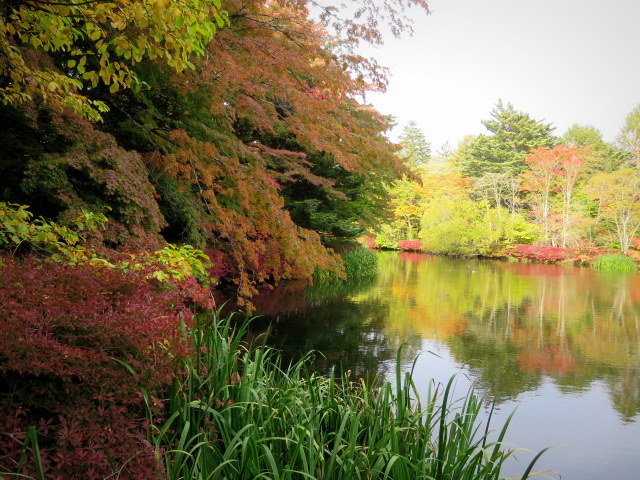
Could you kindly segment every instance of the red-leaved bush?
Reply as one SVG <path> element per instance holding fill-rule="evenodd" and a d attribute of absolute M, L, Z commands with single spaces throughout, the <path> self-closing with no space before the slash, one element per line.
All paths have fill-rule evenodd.
<path fill-rule="evenodd" d="M 422 251 L 423 249 L 423 242 L 415 240 L 403 240 L 398 242 L 398 246 L 400 250 L 405 251 Z"/>
<path fill-rule="evenodd" d="M 359 238 L 359 239 L 363 244 L 369 248 L 375 249 L 379 248 L 376 241 L 375 237 L 368 236 L 364 236 Z"/>
<path fill-rule="evenodd" d="M 36 426 L 47 479 L 102 479 L 108 477 L 134 479 L 158 478 L 159 468 L 150 445 L 146 441 L 146 418 L 139 387 L 142 383 L 152 392 L 165 388 L 172 376 L 175 360 L 189 352 L 180 330 L 182 321 L 189 327 L 193 314 L 184 305 L 184 296 L 176 289 L 162 289 L 139 272 L 122 273 L 112 269 L 93 267 L 72 267 L 33 259 L 17 260 L 8 258 L 0 268 L 0 471 L 34 475 L 30 460 L 23 469 L 18 464 L 27 427 Z M 126 362 L 137 372 L 135 376 L 114 359 Z"/>
<path fill-rule="evenodd" d="M 509 256 L 517 258 L 543 262 L 556 262 L 564 260 L 571 256 L 569 249 L 560 247 L 520 244 L 516 244 L 505 252 Z"/>
<path fill-rule="evenodd" d="M 576 265 L 588 265 L 599 255 L 607 253 L 616 253 L 619 251 L 602 249 L 597 247 L 588 241 L 583 241 L 576 246 L 571 248 L 517 244 L 510 248 L 502 252 L 506 256 L 533 261 L 549 263 L 554 263 L 564 261 L 570 262 Z"/>

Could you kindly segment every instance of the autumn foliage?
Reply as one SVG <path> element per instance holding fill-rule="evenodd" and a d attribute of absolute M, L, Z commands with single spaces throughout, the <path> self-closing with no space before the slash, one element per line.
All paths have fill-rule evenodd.
<path fill-rule="evenodd" d="M 330 2 L 313 2 L 301 1 L 261 2 L 250 0 L 187 2 L 119 0 L 113 12 L 98 4 L 68 1 L 51 4 L 45 11 L 21 2 L 0 12 L 0 50 L 15 53 L 0 62 L 0 78 L 18 75 L 10 66 L 19 64 L 52 82 L 46 97 L 37 87 L 14 92 L 22 77 L 0 93 L 10 106 L 0 107 L 0 187 L 4 201 L 30 205 L 36 215 L 67 222 L 83 209 L 107 215 L 110 220 L 104 238 L 109 247 L 156 247 L 164 241 L 213 248 L 226 259 L 225 282 L 235 283 L 242 299 L 252 296 L 258 283 L 293 278 L 310 278 L 317 268 L 340 272 L 344 266 L 331 249 L 330 234 L 355 239 L 382 210 L 381 184 L 403 170 L 387 135 L 391 120 L 363 102 L 365 92 L 385 90 L 385 70 L 353 49 L 358 42 L 381 43 L 380 22 L 391 21 L 394 36 L 411 24 L 407 6 L 428 10 L 423 0 L 397 0 L 380 5 L 370 0 L 361 2 L 355 10 L 337 8 Z M 313 190 L 311 223 L 299 214 L 300 193 Z M 87 39 L 86 44 L 67 37 L 71 34 Z M 336 41 L 340 35 L 349 35 L 349 42 Z M 47 33 L 47 24 L 61 30 Z M 33 19 L 31 30 L 22 20 Z"/>
<path fill-rule="evenodd" d="M 527 245 L 519 244 L 508 250 L 506 252 L 509 256 L 520 259 L 552 263 L 561 261 L 567 259 L 569 256 L 569 252 L 566 248 L 541 245 Z"/>
<path fill-rule="evenodd" d="M 146 441 L 145 413 L 139 387 L 144 384 L 152 393 L 164 388 L 172 379 L 174 361 L 189 352 L 181 334 L 181 325 L 190 326 L 193 313 L 184 305 L 184 294 L 178 289 L 162 289 L 144 277 L 144 273 L 121 273 L 113 269 L 93 267 L 70 267 L 50 262 L 38 263 L 34 259 L 18 260 L 7 258 L 0 272 L 0 409 L 1 415 L 0 470 L 17 472 L 27 426 L 36 425 L 47 479 L 103 479 L 117 471 L 125 478 L 148 479 L 157 478 L 158 468 L 151 447 Z M 29 461 L 21 473 L 32 474 L 33 463 Z M 126 362 L 137 373 L 133 376 L 120 362 Z"/>
<path fill-rule="evenodd" d="M 398 242 L 398 248 L 403 251 L 419 251 L 423 250 L 424 247 L 422 242 L 421 241 L 413 240 L 403 240 Z"/>
<path fill-rule="evenodd" d="M 589 242 L 583 242 L 572 248 L 557 247 L 546 245 L 531 245 L 517 244 L 503 251 L 502 254 L 508 256 L 519 259 L 547 263 L 554 263 L 566 261 L 579 265 L 584 265 L 589 264 L 598 256 L 610 251 L 599 248 Z"/>

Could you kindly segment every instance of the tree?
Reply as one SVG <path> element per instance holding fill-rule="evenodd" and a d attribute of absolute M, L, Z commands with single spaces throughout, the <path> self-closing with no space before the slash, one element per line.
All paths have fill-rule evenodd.
<path fill-rule="evenodd" d="M 402 147 L 400 154 L 403 159 L 411 168 L 415 168 L 425 164 L 431 159 L 431 152 L 430 145 L 427 141 L 422 131 L 413 120 L 408 125 L 404 127 L 399 139 Z"/>
<path fill-rule="evenodd" d="M 640 105 L 638 105 L 628 114 L 624 125 L 618 137 L 618 142 L 622 148 L 630 154 L 634 166 L 640 169 Z"/>
<path fill-rule="evenodd" d="M 390 196 L 391 218 L 376 230 L 376 240 L 379 246 L 390 248 L 396 248 L 400 240 L 414 240 L 420 233 L 420 226 L 426 208 L 432 202 L 444 198 L 452 198 L 456 200 L 468 198 L 471 182 L 466 178 L 461 176 L 456 172 L 445 172 L 431 173 L 425 172 L 419 182 L 403 177 L 387 189 Z"/>
<path fill-rule="evenodd" d="M 474 185 L 477 195 L 487 202 L 487 207 L 492 203 L 495 208 L 499 208 L 503 206 L 507 206 L 511 214 L 515 214 L 518 206 L 521 202 L 520 195 L 520 181 L 519 177 L 508 172 L 502 173 L 496 173 L 490 172 L 475 180 Z"/>
<path fill-rule="evenodd" d="M 562 199 L 562 247 L 566 247 L 568 238 L 575 185 L 581 172 L 584 167 L 584 158 L 588 150 L 560 145 L 556 145 L 553 150 L 555 150 L 560 168 L 560 191 Z"/>
<path fill-rule="evenodd" d="M 404 223 L 404 228 L 398 229 L 405 233 L 397 240 L 415 240 L 418 229 L 424 201 L 427 193 L 424 188 L 420 183 L 404 178 L 396 182 L 389 192 L 391 196 L 391 204 L 393 208 L 393 213 L 397 220 Z"/>
<path fill-rule="evenodd" d="M 596 128 L 592 126 L 586 126 L 575 124 L 567 130 L 561 139 L 561 143 L 567 146 L 588 148 L 589 152 L 585 157 L 585 168 L 588 173 L 592 174 L 598 171 L 605 171 L 609 172 L 619 168 L 628 158 L 628 154 L 603 140 L 601 132 Z"/>
<path fill-rule="evenodd" d="M 604 172 L 597 173 L 588 182 L 584 191 L 594 200 L 599 203 L 600 215 L 603 220 L 611 222 L 614 226 L 617 234 L 621 250 L 626 253 L 630 246 L 631 240 L 640 228 L 640 175 L 635 168 L 623 168 L 610 173 Z"/>
<path fill-rule="evenodd" d="M 422 226 L 420 233 L 420 238 L 429 251 L 458 255 L 486 255 L 491 254 L 513 243 L 530 243 L 537 237 L 536 226 L 526 222 L 521 214 L 505 215 L 500 208 L 490 208 L 482 201 L 476 202 L 467 197 L 442 196 L 430 200 L 423 209 Z"/>
<path fill-rule="evenodd" d="M 522 184 L 521 189 L 529 194 L 531 204 L 539 213 L 543 229 L 543 238 L 546 243 L 549 239 L 549 220 L 551 205 L 551 197 L 557 185 L 559 168 L 556 152 L 544 147 L 539 147 L 531 151 L 531 152 L 525 159 L 528 169 L 521 176 Z"/>
<path fill-rule="evenodd" d="M 11 202 L 38 197 L 36 213 L 59 219 L 69 218 L 69 211 L 90 205 L 109 215 L 113 228 L 108 239 L 112 246 L 128 245 L 137 240 L 160 241 L 159 233 L 175 242 L 189 242 L 212 248 L 229 266 L 226 280 L 235 282 L 245 299 L 257 282 L 310 277 L 316 268 L 341 269 L 341 261 L 323 240 L 328 235 L 354 236 L 362 227 L 352 221 L 357 216 L 374 218 L 382 209 L 381 182 L 389 182 L 404 170 L 387 135 L 392 121 L 362 101 L 366 92 L 385 89 L 385 72 L 375 62 L 356 54 L 351 47 L 358 41 L 379 42 L 381 21 L 392 18 L 396 32 L 408 25 L 402 8 L 413 5 L 427 7 L 421 0 L 393 0 L 382 5 L 372 0 L 366 0 L 356 9 L 332 7 L 334 2 L 233 0 L 223 2 L 232 28 L 220 28 L 212 38 L 195 23 L 182 22 L 180 8 L 203 1 L 141 0 L 117 0 L 113 11 L 91 25 L 75 22 L 71 27 L 101 32 L 83 39 L 84 73 L 105 70 L 95 85 L 77 73 L 81 58 L 69 63 L 67 46 L 55 49 L 22 46 L 25 59 L 34 52 L 64 78 L 81 81 L 80 90 L 61 93 L 60 103 L 17 103 L 0 108 L 1 138 L 9 141 L 0 152 L 0 194 Z M 183 41 L 200 42 L 206 55 L 181 57 L 187 68 L 171 64 L 166 50 L 182 48 L 172 36 L 183 27 L 196 33 Z M 100 124 L 93 125 L 63 107 L 76 92 L 92 108 L 99 104 L 109 108 Z M 155 42 L 140 58 L 119 43 L 156 31 Z M 0 10 L 5 25 L 21 4 L 34 6 L 37 2 L 15 0 Z M 77 3 L 88 16 L 113 3 Z M 327 27 L 348 34 L 349 38 L 329 36 Z M 322 15 L 325 25 L 311 18 L 310 9 Z M 136 4 L 151 8 L 139 19 Z M 127 12 L 125 30 L 116 19 Z M 98 54 L 104 46 L 104 66 Z M 5 77 L 3 87 L 15 86 Z M 164 36 L 158 32 L 165 27 L 171 31 Z M 217 10 L 217 0 L 206 3 Z M 215 15 L 208 17 L 217 29 Z"/>
<path fill-rule="evenodd" d="M 540 147 L 534 150 L 526 157 L 525 162 L 529 168 L 521 176 L 523 190 L 529 193 L 529 198 L 533 206 L 538 213 L 543 229 L 544 242 L 550 242 L 553 228 L 552 215 L 553 199 L 558 193 L 560 202 L 559 231 L 561 246 L 566 247 L 568 243 L 570 229 L 573 218 L 572 214 L 575 189 L 579 176 L 584 167 L 584 158 L 589 153 L 587 149 L 561 145 L 557 145 L 552 148 Z"/>
<path fill-rule="evenodd" d="M 525 167 L 524 159 L 532 149 L 543 146 L 550 147 L 556 143 L 552 133 L 554 128 L 550 125 L 531 118 L 528 114 L 518 111 L 509 103 L 506 106 L 499 100 L 496 106 L 491 113 L 491 118 L 482 122 L 492 135 L 480 135 L 465 145 L 458 157 L 465 174 L 474 177 L 479 177 L 487 173 L 508 173 L 517 174 L 522 172 Z"/>
<path fill-rule="evenodd" d="M 473 255 L 489 253 L 482 245 L 488 240 L 488 226 L 482 222 L 486 210 L 482 202 L 475 202 L 467 198 L 457 199 L 446 196 L 430 200 L 423 211 L 422 226 L 420 237 L 428 251 L 447 253 L 457 255 Z M 493 238 L 489 240 L 490 244 Z"/>

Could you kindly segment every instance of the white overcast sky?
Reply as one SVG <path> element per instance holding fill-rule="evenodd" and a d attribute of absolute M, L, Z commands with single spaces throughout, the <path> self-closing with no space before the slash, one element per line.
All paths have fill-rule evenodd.
<path fill-rule="evenodd" d="M 429 0 L 432 15 L 426 16 L 416 11 L 414 36 L 396 40 L 389 37 L 384 46 L 363 51 L 391 69 L 390 86 L 385 94 L 372 94 L 366 99 L 384 113 L 393 115 L 399 125 L 394 136 L 411 120 L 416 121 L 435 150 L 446 141 L 454 148 L 465 135 L 486 132 L 480 121 L 486 119 L 499 98 L 539 120 L 543 119 L 556 126 L 555 135 L 561 135 L 573 124 L 592 125 L 600 129 L 606 141 L 614 141 L 626 116 L 640 101 L 640 0 Z"/>

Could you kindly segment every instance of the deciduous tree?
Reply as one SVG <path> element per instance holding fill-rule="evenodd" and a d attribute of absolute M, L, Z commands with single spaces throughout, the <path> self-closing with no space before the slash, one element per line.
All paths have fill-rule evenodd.
<path fill-rule="evenodd" d="M 585 190 L 590 197 L 599 203 L 602 219 L 611 222 L 618 237 L 621 250 L 626 253 L 630 246 L 631 240 L 640 228 L 640 176 L 635 168 L 623 168 L 610 173 L 602 172 L 595 175 L 589 180 Z"/>
<path fill-rule="evenodd" d="M 20 0 L 3 3 L 0 9 L 0 102 L 17 105 L 36 100 L 59 109 L 70 108 L 82 115 L 95 120 L 107 109 L 104 102 L 86 97 L 87 88 L 96 87 L 99 82 L 108 86 L 111 94 L 123 88 L 141 89 L 140 82 L 133 69 L 136 64 L 146 59 L 157 59 L 178 72 L 195 66 L 190 61 L 194 55 L 202 54 L 217 28 L 223 26 L 226 20 L 226 12 L 222 10 L 220 0 L 113 0 L 108 2 L 79 0 Z"/>
<path fill-rule="evenodd" d="M 576 147 L 588 148 L 588 152 L 585 157 L 585 168 L 588 173 L 592 174 L 598 171 L 611 171 L 619 168 L 628 158 L 628 154 L 616 147 L 604 141 L 600 130 L 592 126 L 586 126 L 575 124 L 567 130 L 561 139 L 561 143 L 565 145 Z"/>
<path fill-rule="evenodd" d="M 626 118 L 625 123 L 618 137 L 618 142 L 622 148 L 630 154 L 634 166 L 640 169 L 640 105 L 638 105 L 630 112 Z"/>
<path fill-rule="evenodd" d="M 557 185 L 559 169 L 558 160 L 556 152 L 544 147 L 539 147 L 531 151 L 531 152 L 525 159 L 528 168 L 525 172 L 521 174 L 522 184 L 522 190 L 529 193 L 530 200 L 532 205 L 539 213 L 543 230 L 543 238 L 546 243 L 549 238 L 549 220 L 551 205 L 551 197 Z"/>

